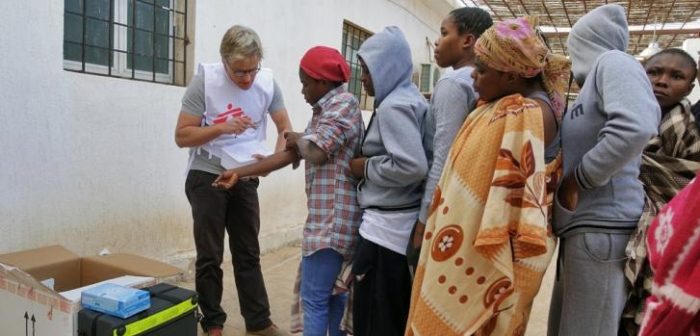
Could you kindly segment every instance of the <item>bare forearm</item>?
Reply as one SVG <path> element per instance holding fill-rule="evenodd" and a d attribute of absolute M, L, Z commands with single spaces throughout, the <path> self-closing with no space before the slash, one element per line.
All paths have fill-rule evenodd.
<path fill-rule="evenodd" d="M 317 145 L 310 141 L 302 138 L 298 140 L 297 144 L 297 148 L 300 154 L 306 161 L 315 165 L 320 165 L 324 164 L 327 160 L 327 154 L 320 148 Z"/>
<path fill-rule="evenodd" d="M 352 159 L 350 162 L 350 169 L 353 176 L 359 179 L 360 178 L 364 178 L 365 166 L 367 158 L 365 157 L 360 157 L 358 158 Z"/>
<path fill-rule="evenodd" d="M 183 127 L 176 130 L 175 138 L 176 144 L 180 147 L 191 147 L 200 146 L 209 142 L 222 134 L 221 130 L 216 126 L 208 126 L 204 127 L 196 126 L 189 126 L 187 127 Z"/>
<path fill-rule="evenodd" d="M 287 112 L 285 108 L 274 112 L 270 112 L 270 115 L 275 125 L 277 133 L 277 137 L 275 149 L 275 152 L 279 152 L 284 150 L 286 144 L 285 133 L 292 131 L 292 126 Z"/>
<path fill-rule="evenodd" d="M 284 132 L 278 134 L 275 147 L 275 153 L 283 152 L 285 150 L 286 140 L 284 136 Z"/>
<path fill-rule="evenodd" d="M 289 150 L 291 151 L 281 151 L 268 156 L 261 160 L 251 164 L 233 169 L 236 174 L 240 177 L 257 176 L 266 174 L 270 172 L 284 167 L 296 161 L 297 159 L 297 152 Z"/>

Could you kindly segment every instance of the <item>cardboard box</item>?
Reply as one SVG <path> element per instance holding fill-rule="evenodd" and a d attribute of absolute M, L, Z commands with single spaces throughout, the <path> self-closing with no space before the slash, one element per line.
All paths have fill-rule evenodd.
<path fill-rule="evenodd" d="M 155 278 L 154 282 L 141 284 L 146 287 L 164 279 L 173 280 L 182 275 L 182 270 L 155 260 L 131 254 L 115 254 L 82 258 L 61 246 L 56 245 L 42 248 L 0 255 L 0 324 L 3 335 L 64 336 L 76 335 L 77 313 L 81 308 L 79 302 L 75 302 L 63 296 L 60 292 L 73 290 L 77 288 L 124 275 L 144 276 Z M 54 279 L 54 289 L 50 288 L 40 282 L 49 279 Z"/>

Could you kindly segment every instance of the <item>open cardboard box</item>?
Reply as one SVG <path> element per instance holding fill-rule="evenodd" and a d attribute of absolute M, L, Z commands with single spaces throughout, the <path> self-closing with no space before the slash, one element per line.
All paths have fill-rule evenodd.
<path fill-rule="evenodd" d="M 180 269 L 158 261 L 132 254 L 113 254 L 102 256 L 80 257 L 61 246 L 56 245 L 0 255 L 0 334 L 5 335 L 60 336 L 76 335 L 77 312 L 81 309 L 80 303 L 68 298 L 60 293 L 125 275 L 144 276 L 147 281 L 136 282 L 139 288 L 151 285 L 164 279 L 174 280 L 183 274 Z M 40 282 L 48 279 L 53 279 L 53 290 Z"/>

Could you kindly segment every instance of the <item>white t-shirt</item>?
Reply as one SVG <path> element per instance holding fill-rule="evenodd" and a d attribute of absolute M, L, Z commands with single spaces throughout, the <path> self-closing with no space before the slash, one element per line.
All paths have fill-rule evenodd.
<path fill-rule="evenodd" d="M 382 211 L 370 209 L 366 209 L 363 213 L 361 226 L 359 230 L 360 234 L 363 238 L 397 253 L 405 256 L 412 229 L 418 217 L 419 210 L 409 211 Z"/>

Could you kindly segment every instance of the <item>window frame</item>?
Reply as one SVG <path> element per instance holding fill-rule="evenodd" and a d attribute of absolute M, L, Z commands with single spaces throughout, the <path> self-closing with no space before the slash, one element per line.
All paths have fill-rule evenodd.
<path fill-rule="evenodd" d="M 83 28 L 81 32 L 82 42 L 78 43 L 66 40 L 65 30 L 63 42 L 82 46 L 81 61 L 68 59 L 63 55 L 63 70 L 125 79 L 129 79 L 152 82 L 169 85 L 185 86 L 189 77 L 188 56 L 190 49 L 188 25 L 189 18 L 188 11 L 193 0 L 167 0 L 169 8 L 159 7 L 168 11 L 168 29 L 167 36 L 157 32 L 155 17 L 155 9 L 159 6 L 155 0 L 151 3 L 141 0 L 108 0 L 110 8 L 109 18 L 105 19 L 89 16 L 86 12 L 86 0 L 82 0 L 82 13 L 71 12 L 64 9 L 64 17 L 69 14 L 82 17 L 83 23 Z M 168 58 L 156 57 L 156 45 L 154 39 L 151 51 L 153 55 L 152 71 L 136 69 L 128 64 L 131 57 L 131 63 L 135 62 L 134 55 L 140 55 L 134 50 L 129 51 L 129 43 L 134 44 L 133 40 L 137 30 L 147 31 L 155 36 L 166 36 L 168 40 Z M 86 30 L 85 19 L 107 22 L 109 27 L 107 47 L 105 48 L 90 45 L 85 42 Z M 136 29 L 136 3 L 144 3 L 154 7 L 154 13 L 153 30 Z M 86 60 L 85 46 L 106 49 L 108 53 L 108 65 L 93 63 Z M 168 62 L 167 73 L 159 72 L 156 67 L 156 60 Z M 177 15 L 182 16 L 182 26 L 183 36 L 176 37 Z M 181 83 L 177 80 L 177 62 L 182 68 Z M 176 48 L 182 48 L 182 61 L 175 58 Z M 129 23 L 129 6 L 133 6 L 133 14 Z M 181 46 L 177 46 L 180 39 Z"/>
<path fill-rule="evenodd" d="M 351 69 L 351 77 L 348 83 L 348 90 L 354 94 L 358 100 L 361 109 L 366 110 L 373 110 L 374 98 L 369 96 L 366 92 L 360 81 L 361 77 L 359 61 L 357 56 L 357 52 L 363 42 L 373 34 L 372 32 L 359 26 L 347 20 L 343 20 L 343 24 L 341 48 L 341 52 Z M 350 53 L 348 56 L 348 49 Z"/>

